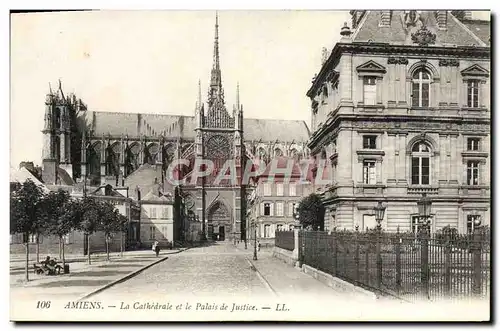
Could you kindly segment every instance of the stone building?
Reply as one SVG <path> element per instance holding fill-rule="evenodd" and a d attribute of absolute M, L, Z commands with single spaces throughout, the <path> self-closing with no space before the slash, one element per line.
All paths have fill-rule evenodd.
<path fill-rule="evenodd" d="M 326 222 L 339 228 L 373 228 L 376 224 L 373 209 L 378 201 L 384 201 L 387 207 L 382 225 L 387 230 L 417 231 L 417 202 L 425 192 L 432 200 L 432 214 L 431 232 L 449 225 L 463 233 L 472 231 L 474 219 L 479 218 L 486 224 L 490 224 L 490 22 L 473 19 L 475 13 L 462 11 L 377 11 L 353 10 L 350 28 L 346 23 L 341 30 L 341 39 L 335 46 L 315 77 L 307 94 L 312 104 L 312 134 L 308 144 L 312 155 L 325 155 L 331 162 L 333 178 L 331 187 L 324 189 L 323 196 L 327 209 Z"/>
<path fill-rule="evenodd" d="M 84 103 L 73 95 L 65 95 L 60 85 L 58 91 L 47 94 L 44 135 L 43 162 L 43 179 L 51 184 L 70 185 L 86 180 L 90 186 L 108 185 L 130 187 L 130 196 L 138 200 L 138 193 L 147 194 L 153 185 L 155 178 L 165 187 L 171 179 L 167 169 L 175 159 L 188 159 L 190 165 L 179 170 L 178 176 L 190 180 L 195 160 L 208 159 L 215 163 L 214 173 L 221 171 L 226 160 L 236 160 L 236 172 L 240 172 L 241 159 L 253 160 L 259 155 L 270 159 L 277 155 L 304 157 L 308 155 L 306 144 L 309 137 L 309 129 L 304 121 L 253 119 L 244 117 L 243 107 L 239 98 L 239 85 L 236 89 L 236 102 L 231 112 L 226 109 L 219 54 L 219 25 L 216 17 L 213 59 L 207 103 L 202 101 L 200 82 L 196 105 L 192 116 L 89 111 Z M 225 182 L 216 183 L 213 176 L 204 180 L 182 185 L 183 197 L 189 209 L 197 215 L 200 234 L 225 239 L 244 239 L 245 224 L 239 221 L 245 208 L 241 208 L 241 197 L 246 194 L 247 188 L 241 186 L 241 181 L 237 184 Z"/>
<path fill-rule="evenodd" d="M 287 231 L 293 229 L 295 225 L 299 225 L 297 220 L 295 219 L 294 214 L 301 198 L 312 193 L 313 186 L 309 178 L 302 178 L 299 163 L 292 158 L 284 157 L 280 157 L 275 160 L 276 170 L 272 176 L 272 163 L 268 164 L 265 170 L 257 178 L 255 182 L 255 192 L 249 212 L 250 216 L 247 220 L 247 228 L 252 230 L 247 235 L 247 239 L 253 238 L 255 233 L 261 243 L 274 243 L 275 231 Z M 293 170 L 289 173 L 284 174 L 280 171 L 286 171 L 287 167 Z M 253 229 L 254 225 L 258 228 Z"/>

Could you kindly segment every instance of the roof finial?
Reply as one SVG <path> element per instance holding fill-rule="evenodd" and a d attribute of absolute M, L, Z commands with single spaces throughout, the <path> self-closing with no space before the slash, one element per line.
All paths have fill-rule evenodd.
<path fill-rule="evenodd" d="M 237 82 L 236 98 L 236 104 L 238 111 L 240 108 L 240 97 L 239 86 L 239 82 Z"/>
<path fill-rule="evenodd" d="M 51 83 L 49 81 L 49 92 L 52 96 L 53 92 L 51 87 Z"/>
<path fill-rule="evenodd" d="M 198 107 L 201 107 L 202 100 L 201 99 L 201 79 L 199 79 L 198 84 Z"/>

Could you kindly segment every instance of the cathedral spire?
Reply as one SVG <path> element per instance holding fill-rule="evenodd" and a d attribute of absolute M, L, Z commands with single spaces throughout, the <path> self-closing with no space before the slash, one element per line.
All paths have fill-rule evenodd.
<path fill-rule="evenodd" d="M 224 100 L 222 84 L 220 64 L 219 51 L 219 35 L 218 31 L 219 27 L 218 22 L 218 13 L 216 13 L 215 31 L 214 46 L 213 60 L 213 64 L 211 72 L 211 78 L 208 102 L 210 108 L 217 99 L 222 103 L 224 103 Z"/>

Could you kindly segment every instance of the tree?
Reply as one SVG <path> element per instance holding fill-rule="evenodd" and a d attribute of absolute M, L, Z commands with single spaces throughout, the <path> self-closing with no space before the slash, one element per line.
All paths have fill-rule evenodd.
<path fill-rule="evenodd" d="M 69 193 L 63 190 L 59 190 L 55 192 L 51 192 L 43 198 L 44 212 L 46 218 L 47 232 L 57 237 L 58 237 L 60 250 L 62 254 L 63 268 L 65 267 L 64 237 L 79 227 L 82 219 L 82 211 L 80 207 L 80 203 L 70 197 Z"/>
<path fill-rule="evenodd" d="M 299 221 L 304 228 L 311 228 L 314 230 L 318 230 L 323 231 L 324 227 L 324 223 L 325 209 L 321 199 L 319 195 L 313 193 L 308 196 L 303 198 L 299 203 L 297 210 L 299 217 Z"/>
<path fill-rule="evenodd" d="M 100 216 L 98 226 L 98 230 L 103 231 L 105 235 L 106 247 L 107 260 L 109 260 L 109 242 L 111 238 L 113 233 L 117 233 L 122 231 L 121 216 L 112 203 L 105 201 L 107 202 L 99 202 L 99 210 Z"/>
<path fill-rule="evenodd" d="M 97 231 L 98 227 L 98 223 L 101 216 L 100 211 L 100 207 L 98 201 L 91 197 L 85 197 L 78 201 L 81 214 L 81 222 L 79 226 L 79 230 L 83 231 L 87 239 L 86 241 L 87 243 L 88 264 L 91 264 L 90 238 L 90 236 Z"/>
<path fill-rule="evenodd" d="M 25 271 L 26 281 L 29 281 L 29 247 L 30 235 L 39 233 L 43 226 L 43 217 L 41 217 L 42 209 L 40 203 L 44 195 L 42 189 L 29 179 L 16 190 L 11 193 L 10 204 L 10 233 L 15 234 L 22 233 L 26 249 L 26 267 Z"/>

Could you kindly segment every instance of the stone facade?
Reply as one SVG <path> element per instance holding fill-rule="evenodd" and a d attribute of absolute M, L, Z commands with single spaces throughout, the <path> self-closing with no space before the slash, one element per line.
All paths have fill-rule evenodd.
<path fill-rule="evenodd" d="M 231 110 L 226 109 L 219 56 L 218 17 L 215 26 L 214 50 L 208 97 L 205 103 L 202 99 L 200 82 L 193 116 L 136 113 L 98 112 L 89 110 L 85 104 L 73 95 L 65 95 L 60 84 L 57 91 L 52 91 L 47 95 L 44 133 L 43 160 L 43 177 L 46 184 L 69 185 L 85 181 L 94 186 L 109 184 L 115 187 L 123 186 L 129 188 L 131 197 L 135 199 L 149 191 L 156 179 L 162 186 L 162 193 L 173 189 L 172 179 L 184 178 L 189 180 L 181 186 L 186 199 L 194 203 L 188 206 L 198 217 L 202 231 L 210 232 L 209 237 L 237 240 L 244 238 L 245 222 L 241 222 L 241 195 L 246 189 L 240 184 L 216 184 L 211 177 L 205 182 L 190 182 L 196 160 L 208 159 L 213 161 L 218 172 L 226 160 L 236 160 L 236 171 L 240 171 L 241 159 L 252 160 L 259 158 L 267 162 L 275 156 L 287 156 L 308 157 L 308 149 L 306 143 L 309 138 L 309 129 L 304 121 L 252 119 L 244 117 L 243 107 L 239 99 L 239 85 L 236 89 L 236 102 Z M 177 168 L 174 176 L 170 167 L 175 159 L 189 160 L 189 166 Z M 191 224 L 188 233 L 197 232 L 196 227 Z"/>
<path fill-rule="evenodd" d="M 312 135 L 308 145 L 313 155 L 324 154 L 331 162 L 333 182 L 331 187 L 324 190 L 324 200 L 328 210 L 328 222 L 339 228 L 353 229 L 356 225 L 363 229 L 375 226 L 373 208 L 379 200 L 385 202 L 387 207 L 382 225 L 386 230 L 415 230 L 413 216 L 417 215 L 417 203 L 423 192 L 431 197 L 433 218 L 431 230 L 435 231 L 449 224 L 463 233 L 472 230 L 472 220 L 479 216 L 485 225 L 490 223 L 490 53 L 489 40 L 483 40 L 449 12 L 404 12 L 392 11 L 390 20 L 386 12 L 370 11 L 353 11 L 353 21 L 358 22 L 355 30 L 343 29 L 342 39 L 336 46 L 316 77 L 308 94 L 312 102 Z"/>

